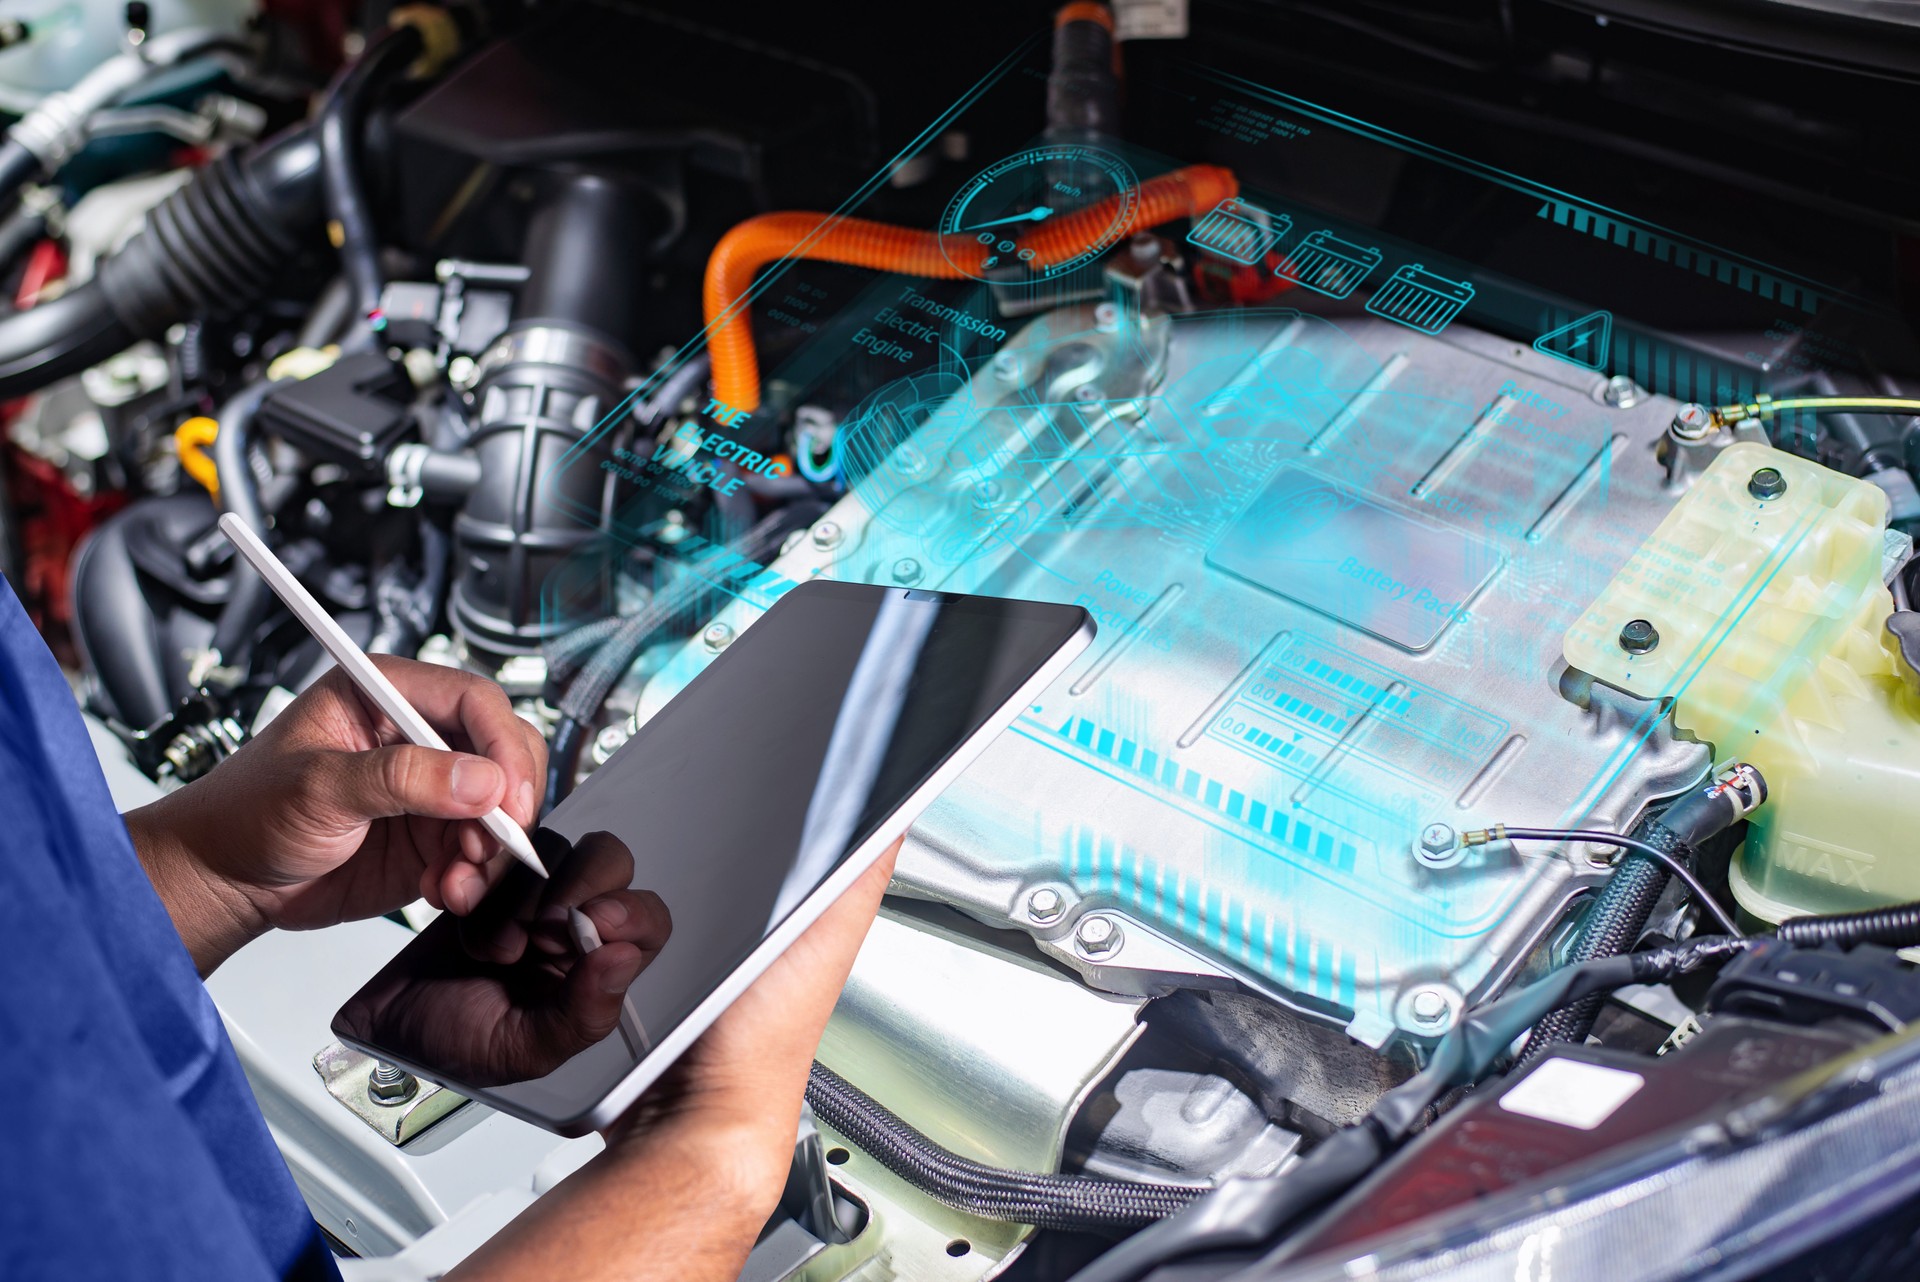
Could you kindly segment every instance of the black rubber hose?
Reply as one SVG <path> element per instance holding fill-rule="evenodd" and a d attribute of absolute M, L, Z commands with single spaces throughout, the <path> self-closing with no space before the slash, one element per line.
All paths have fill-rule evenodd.
<path fill-rule="evenodd" d="M 362 137 L 369 107 L 383 89 L 422 54 L 423 36 L 413 25 L 390 29 L 337 76 L 330 88 L 318 122 L 323 164 L 325 203 L 344 274 L 350 285 L 357 314 L 354 334 L 370 335 L 369 322 L 379 309 L 384 280 L 379 265 L 379 238 L 364 185 Z"/>
<path fill-rule="evenodd" d="M 1848 947 L 1864 943 L 1896 948 L 1920 946 L 1920 902 L 1911 902 L 1877 909 L 1823 916 L 1806 916 L 1788 919 L 1777 927 L 1777 938 L 1799 947 L 1817 947 L 1828 943 Z"/>
<path fill-rule="evenodd" d="M 1568 966 L 1626 953 L 1636 943 L 1670 878 L 1665 868 L 1645 856 L 1629 853 L 1615 870 L 1589 912 L 1567 961 Z M 1559 1043 L 1583 1043 L 1597 1018 L 1605 997 L 1596 995 L 1545 1016 L 1535 1027 L 1517 1061 L 1517 1066 L 1529 1065 Z M 1684 857 L 1678 841 L 1670 831 L 1650 820 L 1641 823 L 1632 835 L 1659 848 Z"/>
<path fill-rule="evenodd" d="M 319 147 L 308 130 L 295 130 L 254 148 L 246 157 L 224 156 L 148 213 L 142 230 L 103 263 L 94 279 L 58 298 L 0 319 L 0 400 L 25 395 L 114 355 L 141 338 L 157 337 L 171 324 L 194 316 L 231 314 L 258 299 L 319 216 Z"/>
<path fill-rule="evenodd" d="M 38 176 L 41 170 L 41 162 L 35 154 L 12 137 L 0 144 L 0 205 L 11 201 L 18 189 Z"/>
<path fill-rule="evenodd" d="M 1107 1232 L 1134 1230 L 1179 1212 L 1207 1190 L 1081 1175 L 1023 1172 L 988 1166 L 947 1151 L 820 1063 L 813 1064 L 805 1097 L 818 1119 L 895 1174 L 943 1204 L 982 1218 L 1064 1231 Z"/>
<path fill-rule="evenodd" d="M 0 222 L 0 277 L 10 272 L 19 261 L 46 233 L 46 216 L 44 211 L 23 205 L 16 208 Z"/>
<path fill-rule="evenodd" d="M 0 400 L 15 398 L 77 373 L 120 352 L 137 340 L 135 334 L 120 321 L 97 281 L 92 281 L 59 297 L 0 319 Z"/>
<path fill-rule="evenodd" d="M 212 452 L 218 477 L 220 504 L 264 537 L 267 529 L 266 512 L 260 498 L 249 456 L 252 420 L 263 399 L 277 384 L 262 379 L 232 396 L 220 410 Z M 252 635 L 271 608 L 274 596 L 262 578 L 248 565 L 236 557 L 230 594 L 220 613 L 210 647 L 220 654 L 223 666 L 238 666 L 249 656 Z"/>

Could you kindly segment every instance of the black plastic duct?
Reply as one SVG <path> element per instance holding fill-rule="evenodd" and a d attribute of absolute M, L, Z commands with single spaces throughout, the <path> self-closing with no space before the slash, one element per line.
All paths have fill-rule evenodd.
<path fill-rule="evenodd" d="M 581 172 L 555 175 L 528 231 L 525 261 L 531 273 L 517 303 L 515 321 L 480 359 L 474 395 L 476 425 L 466 445 L 480 460 L 482 478 L 454 522 L 457 576 L 448 606 L 453 621 L 470 645 L 496 655 L 532 652 L 547 638 L 613 612 L 611 569 L 601 535 L 611 518 L 612 474 L 600 466 L 612 449 L 611 431 L 582 448 L 583 439 L 624 399 L 631 362 L 624 344 L 633 324 L 641 250 L 660 223 L 660 204 L 646 189 L 605 175 Z"/>
<path fill-rule="evenodd" d="M 321 216 L 320 151 L 312 130 L 304 126 L 284 133 L 239 157 L 230 154 L 210 165 L 147 214 L 141 231 L 101 264 L 95 278 L 55 300 L 0 319 L 0 400 L 24 395 L 93 365 L 141 339 L 156 337 L 174 323 L 193 317 L 231 314 L 258 300 L 296 247 L 317 232 Z"/>

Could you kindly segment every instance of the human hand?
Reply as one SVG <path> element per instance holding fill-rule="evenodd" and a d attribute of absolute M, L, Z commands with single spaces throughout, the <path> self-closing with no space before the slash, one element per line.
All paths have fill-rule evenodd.
<path fill-rule="evenodd" d="M 779 1197 L 791 1162 L 806 1079 L 819 1040 L 886 888 L 899 847 L 898 841 L 716 1021 L 640 1102 L 606 1133 L 608 1148 L 531 1206 L 448 1275 L 448 1282 L 492 1282 L 563 1275 L 578 1282 L 719 1282 L 736 1277 Z"/>
<path fill-rule="evenodd" d="M 651 891 L 631 889 L 635 861 L 623 842 L 597 831 L 558 857 L 542 849 L 554 874 L 547 882 L 522 874 L 531 891 L 523 896 L 506 886 L 465 919 L 446 916 L 435 922 L 340 1009 L 335 1030 L 357 1042 L 389 1048 L 400 1059 L 434 1066 L 459 1081 L 478 1086 L 501 1085 L 543 1076 L 619 1028 L 626 991 L 667 941 L 673 927 L 665 903 Z M 568 928 L 572 909 L 589 918 L 601 945 L 583 955 Z"/>
<path fill-rule="evenodd" d="M 709 1131 L 734 1137 L 725 1148 L 736 1165 L 734 1179 L 767 1199 L 768 1214 L 786 1179 L 808 1074 L 827 1022 L 890 881 L 901 843 L 897 839 L 865 873 L 742 994 L 606 1135 L 611 1150 L 645 1150 Z"/>
<path fill-rule="evenodd" d="M 266 928 L 308 929 L 389 912 L 419 897 L 459 915 L 471 910 L 509 858 L 475 820 L 498 804 L 517 822 L 533 824 L 544 783 L 545 745 L 538 732 L 518 717 L 497 684 L 458 670 L 379 655 L 374 661 L 453 748 L 451 752 L 413 746 L 334 669 L 321 678 L 237 753 L 203 778 L 125 817 L 136 846 L 203 974 Z"/>

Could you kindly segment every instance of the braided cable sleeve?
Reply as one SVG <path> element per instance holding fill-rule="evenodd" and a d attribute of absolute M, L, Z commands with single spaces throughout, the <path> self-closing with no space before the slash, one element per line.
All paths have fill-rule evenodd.
<path fill-rule="evenodd" d="M 1055 1230 L 1107 1232 L 1136 1229 L 1180 1211 L 1207 1190 L 1077 1175 L 1024 1172 L 990 1167 L 944 1149 L 820 1063 L 813 1064 L 806 1097 L 817 1118 L 895 1174 L 946 1205 L 983 1218 Z"/>
<path fill-rule="evenodd" d="M 1626 953 L 1638 939 L 1671 876 L 1665 868 L 1650 858 L 1630 853 L 1620 862 L 1588 914 L 1566 963 L 1572 965 Z M 1525 1066 L 1544 1056 L 1555 1044 L 1582 1042 L 1591 1030 L 1605 998 L 1598 994 L 1547 1015 L 1537 1024 L 1516 1062 L 1516 1067 Z M 1684 853 L 1672 833 L 1654 821 L 1643 821 L 1632 835 L 1673 854 Z"/>

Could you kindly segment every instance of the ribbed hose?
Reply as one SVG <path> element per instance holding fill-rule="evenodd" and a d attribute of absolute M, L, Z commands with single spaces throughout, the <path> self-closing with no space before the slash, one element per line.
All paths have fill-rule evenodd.
<path fill-rule="evenodd" d="M 828 215 L 808 211 L 765 214 L 735 226 L 718 242 L 709 259 L 703 289 L 715 397 L 732 408 L 750 411 L 759 408 L 761 388 L 750 320 L 743 302 L 759 269 L 789 256 L 938 279 L 959 279 L 967 275 L 950 262 L 940 234 L 851 218 L 832 223 Z M 1103 237 L 1112 241 L 1179 218 L 1193 218 L 1239 190 L 1231 170 L 1198 164 L 1144 182 L 1135 192 L 1115 196 L 1027 231 L 1020 243 L 1035 252 L 1030 267 L 1049 269 L 1085 251 L 1087 244 Z M 977 247 L 970 237 L 955 237 L 952 246 L 954 260 L 966 261 Z M 1109 227 L 1123 200 L 1134 200 L 1131 216 L 1114 236 Z"/>
<path fill-rule="evenodd" d="M 1615 870 L 1589 912 L 1566 963 L 1572 965 L 1623 954 L 1636 943 L 1671 876 L 1655 860 L 1629 853 Z M 1605 999 L 1596 995 L 1545 1016 L 1535 1026 L 1515 1065 L 1524 1066 L 1546 1055 L 1553 1046 L 1565 1043 L 1580 1044 L 1588 1036 Z M 1643 821 L 1631 835 L 1683 858 L 1685 852 L 1669 830 L 1652 821 Z"/>
<path fill-rule="evenodd" d="M 1207 1190 L 1077 1175 L 1030 1173 L 987 1166 L 947 1151 L 820 1063 L 813 1064 L 805 1097 L 818 1119 L 895 1174 L 943 1204 L 982 1218 L 1062 1231 L 1097 1232 L 1129 1231 L 1159 1221 L 1181 1210 Z"/>
<path fill-rule="evenodd" d="M 1864 943 L 1896 948 L 1920 946 L 1920 902 L 1911 902 L 1882 908 L 1843 914 L 1790 918 L 1777 927 L 1777 938 L 1798 947 L 1817 947 L 1824 944 L 1835 944 L 1846 947 Z"/>
<path fill-rule="evenodd" d="M 362 172 L 362 137 L 368 108 L 381 89 L 404 72 L 425 48 L 421 32 L 410 25 L 391 29 L 334 80 L 318 121 L 323 159 L 323 184 L 331 234 L 338 248 L 343 274 L 349 282 L 358 316 L 352 334 L 369 338 L 369 323 L 378 311 L 384 283 L 379 265 L 379 240 L 365 189 Z"/>

